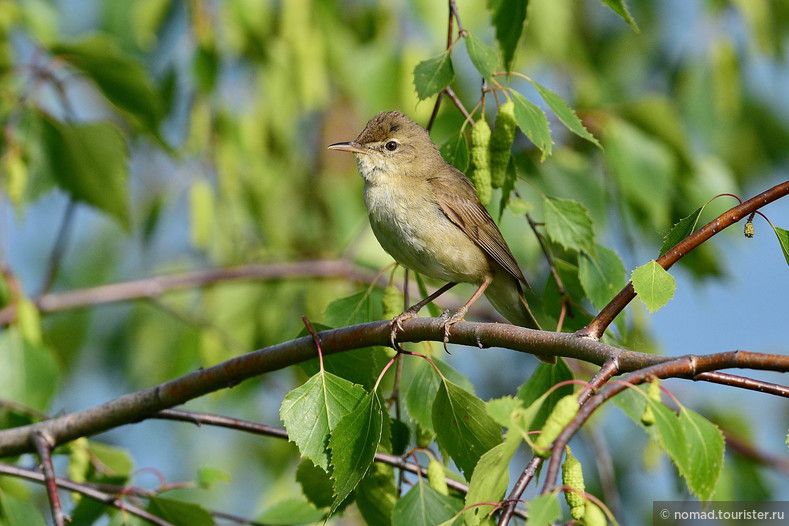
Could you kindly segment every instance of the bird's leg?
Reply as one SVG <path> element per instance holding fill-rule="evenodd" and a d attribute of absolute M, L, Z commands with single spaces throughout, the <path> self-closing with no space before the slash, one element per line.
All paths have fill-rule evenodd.
<path fill-rule="evenodd" d="M 469 308 L 484 292 L 493 280 L 492 276 L 485 277 L 485 279 L 467 302 L 444 323 L 444 334 L 443 343 L 445 351 L 448 352 L 447 346 L 452 325 L 462 320 Z"/>
<path fill-rule="evenodd" d="M 403 329 L 402 322 L 411 318 L 415 317 L 418 312 L 429 303 L 437 298 L 445 292 L 458 284 L 455 282 L 451 282 L 438 289 L 433 293 L 424 299 L 410 307 L 390 321 L 391 332 L 390 337 L 392 346 L 397 352 L 402 350 L 396 342 L 396 336 L 398 331 Z"/>

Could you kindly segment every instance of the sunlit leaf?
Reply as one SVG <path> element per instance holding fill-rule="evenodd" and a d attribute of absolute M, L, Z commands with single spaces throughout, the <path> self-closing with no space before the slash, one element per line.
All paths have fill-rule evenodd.
<path fill-rule="evenodd" d="M 465 38 L 465 42 L 469 57 L 479 73 L 486 79 L 490 79 L 498 64 L 498 56 L 496 50 L 486 44 L 473 33 L 468 32 Z"/>
<path fill-rule="evenodd" d="M 561 96 L 532 80 L 532 83 L 536 88 L 542 97 L 560 121 L 573 133 L 599 147 L 602 148 L 599 142 L 585 127 L 574 111 Z"/>
<path fill-rule="evenodd" d="M 452 81 L 454 77 L 454 72 L 449 49 L 439 55 L 421 62 L 414 68 L 414 83 L 418 98 L 423 100 L 436 94 L 449 85 Z"/>
<path fill-rule="evenodd" d="M 615 251 L 601 245 L 596 245 L 594 257 L 585 252 L 581 253 L 578 258 L 579 266 L 579 278 L 589 299 L 596 308 L 601 309 L 625 286 L 625 266 Z"/>
<path fill-rule="evenodd" d="M 423 478 L 419 477 L 416 484 L 395 504 L 392 516 L 392 526 L 434 526 L 450 519 L 462 508 L 463 504 L 460 500 L 446 496 L 429 486 Z"/>
<path fill-rule="evenodd" d="M 584 205 L 575 201 L 566 199 L 546 197 L 543 201 L 543 206 L 545 217 L 546 231 L 551 240 L 567 249 L 581 251 L 594 255 L 595 251 L 594 233 L 593 224 L 588 211 Z"/>
<path fill-rule="evenodd" d="M 551 154 L 553 143 L 547 118 L 544 112 L 518 92 L 512 91 L 511 93 L 512 99 L 515 105 L 515 116 L 518 126 L 532 142 L 538 148 L 542 151 L 542 159 Z"/>
<path fill-rule="evenodd" d="M 664 237 L 664 241 L 660 251 L 661 256 L 678 243 L 692 233 L 704 208 L 700 207 L 696 211 L 684 218 L 674 225 L 667 235 Z"/>
<path fill-rule="evenodd" d="M 334 483 L 335 499 L 331 507 L 332 514 L 358 485 L 371 466 L 382 435 L 383 411 L 378 396 L 374 393 L 365 395 L 365 397 L 352 412 L 344 416 L 333 430 L 329 442 L 329 447 L 331 451 L 331 477 Z"/>
<path fill-rule="evenodd" d="M 789 231 L 779 227 L 774 227 L 774 231 L 777 237 L 787 264 L 789 264 Z"/>
<path fill-rule="evenodd" d="M 676 283 L 673 277 L 655 261 L 651 261 L 633 270 L 631 276 L 631 280 L 635 291 L 647 307 L 650 312 L 655 312 L 667 303 L 673 296 L 676 287 Z"/>

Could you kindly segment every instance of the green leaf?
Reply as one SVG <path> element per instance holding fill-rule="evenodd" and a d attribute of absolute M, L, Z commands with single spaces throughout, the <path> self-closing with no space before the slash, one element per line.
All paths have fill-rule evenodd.
<path fill-rule="evenodd" d="M 523 401 L 523 405 L 528 408 L 546 394 L 550 388 L 558 383 L 574 379 L 574 375 L 564 360 L 560 356 L 554 366 L 542 362 L 530 377 L 518 390 L 517 397 Z M 542 428 L 545 420 L 552 410 L 558 400 L 573 393 L 573 384 L 568 384 L 554 390 L 544 402 L 528 427 L 528 430 L 537 430 Z"/>
<path fill-rule="evenodd" d="M 60 379 L 60 370 L 55 356 L 51 349 L 44 345 L 31 343 L 23 337 L 18 328 L 13 326 L 6 329 L 0 336 L 0 399 L 14 401 L 41 411 L 46 411 L 50 401 L 56 390 Z"/>
<path fill-rule="evenodd" d="M 317 523 L 325 519 L 326 515 L 325 511 L 317 510 L 313 504 L 302 497 L 291 498 L 278 502 L 263 512 L 256 520 L 260 523 L 270 525 L 279 525 L 310 524 Z"/>
<path fill-rule="evenodd" d="M 315 508 L 324 508 L 330 506 L 333 501 L 333 486 L 329 474 L 323 469 L 314 465 L 309 459 L 302 459 L 296 472 L 296 481 L 300 484 L 303 493 Z"/>
<path fill-rule="evenodd" d="M 602 309 L 626 284 L 625 277 L 626 269 L 616 252 L 602 245 L 596 245 L 594 257 L 583 251 L 579 256 L 579 278 L 585 292 L 592 303 L 598 309 Z"/>
<path fill-rule="evenodd" d="M 723 464 L 725 441 L 721 432 L 717 426 L 697 413 L 682 406 L 679 416 L 679 421 L 684 432 L 685 442 L 688 448 L 688 462 L 686 466 L 680 467 L 680 471 L 687 483 L 690 490 L 702 501 L 709 501 L 714 492 Z"/>
<path fill-rule="evenodd" d="M 127 187 L 127 159 L 128 153 L 124 139 L 117 127 L 109 122 L 100 122 L 72 125 L 59 122 L 44 113 L 40 113 L 41 129 L 41 137 L 44 151 L 46 169 L 54 178 L 60 187 L 69 192 L 74 199 L 87 203 L 110 214 L 125 228 L 129 229 L 129 217 Z"/>
<path fill-rule="evenodd" d="M 466 48 L 470 58 L 477 71 L 486 79 L 490 79 L 495 71 L 498 64 L 498 56 L 495 48 L 489 46 L 471 32 L 467 32 L 465 39 Z"/>
<path fill-rule="evenodd" d="M 693 232 L 704 207 L 700 207 L 694 212 L 676 223 L 665 237 L 660 252 L 661 256 Z"/>
<path fill-rule="evenodd" d="M 462 509 L 462 501 L 442 494 L 428 485 L 423 477 L 419 477 L 417 483 L 395 504 L 392 516 L 392 526 L 434 526 L 450 519 Z"/>
<path fill-rule="evenodd" d="M 529 502 L 528 511 L 528 517 L 526 522 L 526 526 L 544 526 L 552 524 L 561 517 L 561 512 L 556 494 L 547 494 L 534 498 Z"/>
<path fill-rule="evenodd" d="M 209 512 L 197 504 L 154 496 L 151 496 L 146 510 L 159 517 L 176 526 L 213 526 L 214 522 L 213 518 Z"/>
<path fill-rule="evenodd" d="M 330 327 L 337 328 L 380 320 L 383 314 L 382 303 L 383 292 L 380 288 L 374 287 L 331 302 L 326 308 L 324 314 L 324 323 Z"/>
<path fill-rule="evenodd" d="M 789 231 L 779 227 L 773 227 L 775 233 L 777 237 L 787 264 L 789 264 Z"/>
<path fill-rule="evenodd" d="M 520 437 L 515 433 L 508 433 L 503 443 L 499 444 L 482 455 L 472 475 L 465 501 L 467 509 L 465 513 L 465 525 L 478 526 L 493 509 L 495 505 L 473 505 L 485 502 L 498 502 L 502 500 L 507 489 L 509 481 L 509 463 L 521 442 Z"/>
<path fill-rule="evenodd" d="M 342 418 L 332 432 L 329 442 L 329 447 L 331 451 L 331 464 L 332 470 L 331 477 L 334 483 L 335 499 L 331 507 L 332 514 L 357 486 L 372 465 L 377 448 L 382 436 L 383 426 L 383 409 L 376 393 L 366 395 L 356 409 Z"/>
<path fill-rule="evenodd" d="M 355 409 L 365 397 L 364 389 L 330 373 L 319 374 L 315 375 L 302 385 L 287 394 L 280 409 L 280 416 L 288 432 L 289 440 L 297 445 L 302 456 L 309 458 L 314 464 L 328 471 L 329 464 L 327 450 L 330 433 L 342 418 Z"/>
<path fill-rule="evenodd" d="M 635 291 L 647 307 L 650 312 L 654 312 L 666 304 L 673 296 L 676 286 L 674 278 L 654 260 L 651 261 L 633 270 L 631 277 Z"/>
<path fill-rule="evenodd" d="M 549 126 L 547 118 L 542 110 L 519 93 L 511 90 L 512 99 L 515 105 L 515 116 L 518 126 L 531 141 L 538 148 L 542 151 L 542 161 L 552 152 L 552 140 Z"/>
<path fill-rule="evenodd" d="M 469 161 L 469 155 L 466 135 L 462 130 L 455 134 L 440 146 L 440 151 L 445 161 L 449 163 L 462 172 L 465 172 L 468 167 Z"/>
<path fill-rule="evenodd" d="M 602 149 L 602 147 L 599 142 L 585 127 L 574 111 L 561 96 L 532 80 L 530 81 L 538 91 L 543 99 L 548 105 L 560 121 L 573 133 Z"/>
<path fill-rule="evenodd" d="M 573 200 L 546 197 L 543 201 L 544 216 L 547 234 L 552 241 L 569 250 L 584 251 L 595 256 L 595 247 L 593 223 L 588 211 L 584 205 Z"/>
<path fill-rule="evenodd" d="M 46 526 L 46 522 L 36 506 L 29 500 L 23 500 L 16 497 L 5 491 L 0 491 L 0 510 L 2 510 L 2 522 L 3 526 Z"/>
<path fill-rule="evenodd" d="M 414 68 L 414 83 L 417 95 L 421 101 L 438 93 L 450 84 L 454 78 L 454 72 L 450 55 L 450 49 L 439 55 L 421 62 Z"/>
<path fill-rule="evenodd" d="M 637 24 L 630 14 L 624 0 L 602 0 L 603 3 L 608 6 L 625 20 L 631 27 L 635 32 L 639 32 L 639 28 Z"/>
<path fill-rule="evenodd" d="M 382 463 L 374 463 L 371 469 L 355 490 L 355 503 L 367 524 L 385 526 L 392 525 L 392 513 L 399 499 L 399 494 L 395 482 L 393 468 Z"/>
<path fill-rule="evenodd" d="M 427 360 L 416 360 L 404 389 L 406 407 L 410 417 L 424 429 L 434 432 L 432 405 L 424 401 L 429 400 L 435 400 L 441 381 L 439 376 Z M 473 385 L 468 379 L 441 360 L 435 359 L 433 361 L 445 377 L 473 393 Z"/>
<path fill-rule="evenodd" d="M 528 0 L 488 0 L 488 7 L 492 14 L 492 22 L 496 31 L 496 38 L 499 43 L 503 58 L 504 66 L 507 71 L 511 71 L 515 52 L 522 34 L 526 20 Z"/>
<path fill-rule="evenodd" d="M 502 429 L 487 413 L 484 402 L 474 395 L 449 381 L 442 381 L 433 405 L 432 419 L 439 445 L 448 452 L 457 465 L 468 479 L 471 475 L 480 457 L 490 449 L 502 442 Z"/>
<path fill-rule="evenodd" d="M 142 63 L 122 51 L 116 43 L 115 39 L 107 35 L 94 34 L 78 42 L 72 43 L 59 43 L 51 46 L 50 51 L 61 59 L 66 61 L 92 79 L 107 99 L 118 108 L 130 114 L 141 128 L 159 139 L 158 128 L 163 116 L 158 94 Z"/>

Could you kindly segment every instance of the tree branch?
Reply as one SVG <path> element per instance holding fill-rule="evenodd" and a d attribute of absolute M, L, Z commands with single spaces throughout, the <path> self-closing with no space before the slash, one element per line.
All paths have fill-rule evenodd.
<path fill-rule="evenodd" d="M 760 208 L 789 194 L 789 181 L 785 181 L 725 212 L 699 229 L 695 231 L 657 259 L 657 263 L 667 270 L 681 258 L 719 232 L 746 217 Z M 598 339 L 617 316 L 636 296 L 632 283 L 629 283 L 612 299 L 584 329 L 578 331 L 580 335 Z"/>

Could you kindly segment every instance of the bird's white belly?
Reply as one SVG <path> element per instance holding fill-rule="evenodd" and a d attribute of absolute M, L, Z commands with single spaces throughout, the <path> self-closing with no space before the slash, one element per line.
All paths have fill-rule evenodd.
<path fill-rule="evenodd" d="M 484 252 L 450 220 L 446 216 L 430 195 L 410 192 L 405 196 L 397 184 L 374 185 L 366 181 L 364 196 L 372 229 L 382 247 L 399 263 L 421 274 L 444 281 L 480 283 L 490 272 L 490 266 Z M 409 181 L 399 181 L 405 185 Z"/>

